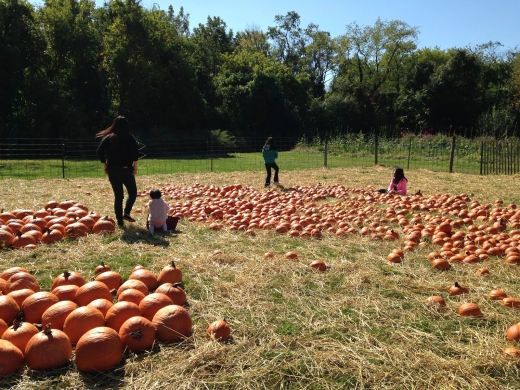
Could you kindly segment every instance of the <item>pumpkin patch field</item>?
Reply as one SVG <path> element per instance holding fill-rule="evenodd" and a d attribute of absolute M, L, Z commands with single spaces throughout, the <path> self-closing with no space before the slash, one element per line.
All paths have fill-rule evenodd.
<path fill-rule="evenodd" d="M 132 213 L 137 222 L 114 226 L 111 187 L 106 179 L 3 180 L 0 207 L 0 388 L 27 389 L 69 388 L 138 389 L 182 388 L 305 389 L 520 389 L 520 195 L 519 176 L 480 176 L 407 170 L 409 196 L 382 194 L 374 190 L 387 186 L 392 169 L 378 166 L 367 168 L 293 171 L 279 174 L 284 187 L 263 188 L 263 171 L 180 175 L 137 176 L 139 194 Z M 151 189 L 159 188 L 178 221 L 175 231 L 150 233 L 146 229 L 146 207 Z"/>

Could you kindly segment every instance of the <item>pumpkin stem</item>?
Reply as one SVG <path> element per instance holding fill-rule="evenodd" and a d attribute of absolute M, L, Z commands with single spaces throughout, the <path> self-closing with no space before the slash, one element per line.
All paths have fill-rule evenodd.
<path fill-rule="evenodd" d="M 458 282 L 456 281 L 454 284 L 455 287 L 459 288 L 460 286 Z"/>
<path fill-rule="evenodd" d="M 130 333 L 130 335 L 131 337 L 139 340 L 142 338 L 143 334 L 140 329 L 138 330 Z"/>
<path fill-rule="evenodd" d="M 67 270 L 65 271 L 64 271 L 63 275 L 65 279 L 68 279 L 70 277 L 71 273 Z"/>
<path fill-rule="evenodd" d="M 51 323 L 47 323 L 47 324 L 44 330 L 42 330 L 43 333 L 47 335 L 51 334 Z"/>
<path fill-rule="evenodd" d="M 173 287 L 179 287 L 183 289 L 184 289 L 184 286 L 182 282 L 175 282 L 177 283 L 173 283 L 172 286 Z"/>
<path fill-rule="evenodd" d="M 174 261 L 172 259 L 171 265 L 175 270 L 176 267 Z"/>

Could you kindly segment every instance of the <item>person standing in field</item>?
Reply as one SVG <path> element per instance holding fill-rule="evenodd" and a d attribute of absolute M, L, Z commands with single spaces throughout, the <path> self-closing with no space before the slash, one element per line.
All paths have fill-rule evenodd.
<path fill-rule="evenodd" d="M 279 178 L 278 176 L 279 172 L 279 168 L 275 161 L 278 157 L 278 151 L 273 138 L 269 137 L 266 142 L 262 149 L 262 154 L 264 161 L 266 169 L 267 174 L 265 182 L 265 187 L 271 186 L 270 185 L 272 170 L 274 168 L 274 184 L 279 186 Z"/>
<path fill-rule="evenodd" d="M 120 227 L 124 225 L 124 221 L 135 222 L 131 215 L 132 208 L 137 198 L 137 186 L 135 176 L 138 170 L 138 158 L 139 154 L 137 141 L 134 136 L 130 133 L 128 120 L 123 116 L 118 116 L 108 128 L 97 133 L 96 137 L 102 139 L 97 149 L 97 154 L 112 187 L 114 195 L 114 210 L 117 222 Z M 128 195 L 123 211 L 124 187 L 126 188 Z"/>

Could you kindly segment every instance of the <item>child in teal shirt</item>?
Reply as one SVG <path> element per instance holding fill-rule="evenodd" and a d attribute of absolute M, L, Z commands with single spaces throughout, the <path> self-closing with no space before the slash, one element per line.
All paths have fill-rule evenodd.
<path fill-rule="evenodd" d="M 271 176 L 271 172 L 274 167 L 274 176 L 274 184 L 279 186 L 279 177 L 278 179 L 279 168 L 274 160 L 278 157 L 278 151 L 276 147 L 275 143 L 272 137 L 269 137 L 266 142 L 262 149 L 262 154 L 264 161 L 267 173 L 265 183 L 265 187 L 268 187 L 270 184 Z"/>

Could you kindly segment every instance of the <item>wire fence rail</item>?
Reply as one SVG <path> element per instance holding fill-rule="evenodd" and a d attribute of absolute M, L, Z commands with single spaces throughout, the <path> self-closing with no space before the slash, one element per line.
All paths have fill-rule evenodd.
<path fill-rule="evenodd" d="M 512 175 L 520 172 L 520 142 L 515 139 L 498 140 L 490 139 L 468 142 L 453 137 L 450 142 L 441 143 L 425 142 L 416 138 L 402 139 L 380 139 L 376 136 L 370 139 L 345 142 L 334 140 L 308 143 L 291 139 L 277 138 L 277 145 L 280 152 L 277 162 L 284 170 L 347 167 L 369 167 L 377 164 L 391 167 L 398 166 L 408 169 L 426 169 L 439 172 L 452 172 L 483 175 L 496 174 Z M 266 139 L 249 138 L 231 146 L 211 139 L 155 140 L 141 144 L 140 175 L 240 171 L 247 170 L 256 171 L 264 169 L 260 151 Z M 99 140 L 39 139 L 8 138 L 0 140 L 0 179 L 16 178 L 21 179 L 103 177 L 104 173 L 96 154 Z"/>

